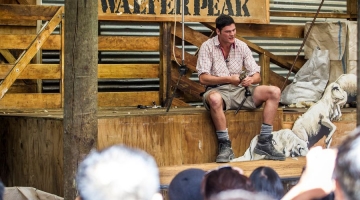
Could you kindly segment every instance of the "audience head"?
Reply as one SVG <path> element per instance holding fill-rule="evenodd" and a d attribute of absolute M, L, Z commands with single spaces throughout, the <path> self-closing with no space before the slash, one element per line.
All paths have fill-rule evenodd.
<path fill-rule="evenodd" d="M 3 200 L 5 187 L 0 178 L 0 200 Z"/>
<path fill-rule="evenodd" d="M 215 170 L 210 171 L 205 174 L 202 184 L 202 193 L 203 195 L 205 200 L 209 200 L 211 196 L 216 195 L 223 191 L 238 189 L 241 189 L 249 191 L 253 191 L 253 189 L 249 178 L 242 174 L 242 173 L 241 169 L 229 166 L 224 166 L 226 167 L 221 167 Z"/>
<path fill-rule="evenodd" d="M 229 190 L 221 192 L 218 194 L 211 197 L 210 200 L 274 200 L 274 199 L 264 194 L 260 193 L 255 193 L 250 191 L 239 189 L 235 189 L 237 190 Z"/>
<path fill-rule="evenodd" d="M 97 200 L 101 199 L 112 200 L 124 199 L 129 200 L 150 200 L 155 198 L 162 199 L 161 194 L 157 193 L 159 189 L 159 172 L 155 161 L 153 157 L 143 151 L 120 145 L 115 145 L 100 151 L 92 151 L 82 162 L 79 166 L 78 172 L 76 177 L 77 187 L 81 200 Z"/>
<path fill-rule="evenodd" d="M 271 168 L 269 167 L 257 167 L 251 174 L 249 178 L 255 191 L 264 193 L 270 196 L 275 199 L 281 199 L 284 195 L 284 189 L 280 178 L 277 172 Z"/>
<path fill-rule="evenodd" d="M 203 178 L 206 172 L 200 169 L 191 168 L 193 169 L 188 169 L 181 172 L 176 175 L 171 182 L 169 186 L 168 192 L 169 198 L 171 200 L 203 200 L 203 198 L 201 192 L 201 183 Z"/>
<path fill-rule="evenodd" d="M 353 131 L 348 136 L 338 148 L 337 157 L 336 156 L 335 167 L 333 176 L 336 182 L 336 187 L 335 196 L 337 199 L 358 200 L 360 199 L 360 153 L 359 155 L 360 149 L 360 127 L 358 127 Z"/>
<path fill-rule="evenodd" d="M 216 25 L 216 30 L 217 28 L 220 32 L 225 26 L 228 26 L 232 24 L 236 24 L 235 23 L 232 17 L 228 15 L 221 14 L 221 15 L 217 17 L 215 21 Z"/>

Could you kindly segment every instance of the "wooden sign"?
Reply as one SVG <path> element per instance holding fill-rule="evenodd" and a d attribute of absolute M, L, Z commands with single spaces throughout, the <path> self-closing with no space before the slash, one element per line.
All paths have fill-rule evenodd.
<path fill-rule="evenodd" d="M 232 15 L 236 23 L 251 23 L 264 24 L 269 23 L 269 0 L 98 0 L 98 11 L 100 20 L 152 21 L 182 21 L 182 10 L 184 10 L 184 20 L 187 22 L 215 22 L 216 17 L 222 14 Z"/>

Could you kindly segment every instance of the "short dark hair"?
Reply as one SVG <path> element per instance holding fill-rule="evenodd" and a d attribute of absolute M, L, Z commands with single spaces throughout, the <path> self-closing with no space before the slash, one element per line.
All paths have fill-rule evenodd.
<path fill-rule="evenodd" d="M 238 189 L 243 189 L 249 191 L 253 191 L 253 187 L 252 187 L 250 179 L 247 176 L 240 174 L 238 170 L 233 169 L 231 166 L 226 166 L 228 167 L 224 167 L 214 170 L 213 170 L 205 174 L 204 178 L 202 182 L 202 193 L 205 199 L 209 199 L 211 196 L 216 195 L 223 191 Z"/>
<path fill-rule="evenodd" d="M 232 24 L 236 24 L 235 23 L 232 17 L 228 15 L 222 14 L 221 15 L 217 17 L 215 22 L 216 24 L 216 28 L 220 30 L 221 31 L 223 27 L 228 26 Z"/>
<path fill-rule="evenodd" d="M 249 177 L 255 190 L 255 191 L 264 193 L 272 197 L 273 198 L 278 200 L 282 198 L 285 194 L 283 185 L 279 176 L 277 172 L 271 168 L 269 167 L 258 167 L 251 173 L 250 177 Z"/>
<path fill-rule="evenodd" d="M 341 190 L 345 195 L 349 199 L 356 200 L 360 200 L 360 158 L 359 154 L 360 150 L 360 127 L 357 127 L 354 131 L 350 132 L 348 136 L 338 148 L 338 151 L 336 159 L 334 173 L 334 177 L 340 185 Z"/>

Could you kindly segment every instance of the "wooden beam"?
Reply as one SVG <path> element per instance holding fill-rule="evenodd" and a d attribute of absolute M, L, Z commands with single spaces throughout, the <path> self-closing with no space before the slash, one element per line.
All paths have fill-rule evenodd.
<path fill-rule="evenodd" d="M 29 5 L 29 2 L 26 0 L 15 0 L 20 4 L 25 5 Z"/>
<path fill-rule="evenodd" d="M 99 64 L 98 67 L 98 78 L 159 78 L 159 64 Z"/>
<path fill-rule="evenodd" d="M 60 95 L 61 94 L 52 94 L 30 93 L 9 93 L 4 96 L 0 101 L 0 109 L 14 109 L 35 108 L 40 108 L 44 109 L 49 108 L 61 108 Z"/>
<path fill-rule="evenodd" d="M 171 80 L 173 86 L 174 88 L 178 80 L 180 78 L 178 89 L 182 91 L 187 94 L 191 95 L 192 96 L 198 100 L 202 100 L 202 98 L 199 94 L 205 91 L 205 87 L 199 83 L 197 83 L 191 80 L 186 76 L 182 76 L 181 79 L 180 76 L 180 75 L 177 69 L 172 69 Z"/>
<path fill-rule="evenodd" d="M 189 73 L 195 72 L 196 70 L 197 57 L 186 52 L 185 51 L 185 56 L 184 61 L 185 59 L 185 65 L 188 67 L 190 72 Z M 179 62 L 181 62 L 182 50 L 179 48 L 175 47 L 175 57 L 176 58 L 172 57 L 173 61 L 175 59 Z"/>
<path fill-rule="evenodd" d="M 190 43 L 196 46 L 200 47 L 202 44 L 204 42 L 210 38 L 207 36 L 184 25 L 184 31 L 185 41 Z M 182 38 L 182 24 L 180 23 L 176 23 L 176 31 L 175 35 L 180 38 Z M 174 29 L 171 29 L 171 33 L 174 34 Z"/>
<path fill-rule="evenodd" d="M 261 84 L 263 85 L 267 85 L 269 84 L 270 74 L 270 58 L 265 54 L 260 54 L 259 57 L 259 64 L 261 67 Z"/>
<path fill-rule="evenodd" d="M 101 107 L 114 107 L 129 106 L 146 105 L 151 106 L 153 101 L 154 102 L 158 105 L 160 104 L 159 99 L 159 92 L 157 91 L 142 91 L 138 92 L 106 92 L 98 93 L 98 106 Z"/>
<path fill-rule="evenodd" d="M 0 100 L 5 94 L 9 88 L 17 78 L 26 66 L 31 60 L 41 47 L 46 39 L 47 39 L 56 27 L 61 21 L 62 19 L 63 9 L 61 6 L 54 16 L 49 22 L 46 26 L 43 27 L 43 28 L 24 54 L 19 58 L 14 67 L 5 78 L 2 82 L 0 86 Z"/>
<path fill-rule="evenodd" d="M 20 74 L 19 73 L 18 79 L 60 79 L 60 68 L 59 64 L 28 64 Z M 7 64 L 0 64 L 0 79 L 4 79 L 14 66 L 15 65 Z"/>
<path fill-rule="evenodd" d="M 173 43 L 172 44 L 171 36 L 171 32 L 172 28 L 171 23 L 167 22 L 163 22 L 160 26 L 160 55 L 159 76 L 159 81 L 160 79 L 159 88 L 159 95 L 160 101 L 162 106 L 166 106 L 167 102 L 166 102 L 171 96 L 170 91 L 171 59 L 171 51 Z"/>
<path fill-rule="evenodd" d="M 314 18 L 316 14 L 316 13 L 295 12 L 281 12 L 271 11 L 270 14 L 270 16 L 283 17 L 299 17 L 310 18 Z M 317 17 L 318 18 L 340 18 L 345 19 L 350 18 L 350 16 L 349 14 L 335 13 L 319 13 Z"/>
<path fill-rule="evenodd" d="M 27 26 L 36 27 L 36 21 L 34 20 L 24 20 L 8 19 L 4 19 L 0 20 L 0 25 L 15 26 Z"/>
<path fill-rule="evenodd" d="M 0 49 L 0 54 L 9 62 L 7 63 L 14 64 L 16 62 L 16 58 L 12 55 L 10 51 L 6 49 Z"/>
<path fill-rule="evenodd" d="M 5 20 L 3 19 L 10 20 L 43 20 L 47 21 L 51 19 L 52 19 L 55 14 L 59 10 L 60 6 L 55 6 L 33 5 L 27 5 L 5 4 L 0 4 L 0 20 Z"/>
<path fill-rule="evenodd" d="M 282 76 L 270 70 L 269 73 L 269 77 L 270 77 L 269 81 L 269 85 L 271 85 L 279 87 L 281 90 L 284 85 L 285 80 L 286 79 Z M 285 86 L 286 86 L 292 83 L 292 81 L 288 80 L 287 80 L 285 84 Z"/>
<path fill-rule="evenodd" d="M 1 41 L 0 45 L 0 49 L 27 49 L 29 46 L 34 40 L 34 38 L 39 37 L 36 35 L 18 35 L 0 34 Z M 42 49 L 51 50 L 59 50 L 61 49 L 61 45 L 60 41 L 61 41 L 60 35 L 50 35 L 41 47 Z"/>

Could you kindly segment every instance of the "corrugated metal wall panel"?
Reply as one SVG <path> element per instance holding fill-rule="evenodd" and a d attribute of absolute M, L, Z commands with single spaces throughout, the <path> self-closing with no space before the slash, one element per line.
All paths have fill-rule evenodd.
<path fill-rule="evenodd" d="M 99 25 L 99 35 L 144 36 L 159 36 L 159 27 L 158 23 L 146 23 L 105 21 L 101 21 Z M 99 63 L 159 63 L 159 52 L 123 52 L 103 51 L 99 53 Z M 245 38 L 276 55 L 291 55 L 296 56 L 303 39 L 286 39 L 260 38 Z M 99 80 L 99 91 L 122 91 L 130 89 L 133 90 L 158 90 L 159 79 L 147 79 L 135 80 L 131 79 L 119 80 L 107 80 Z M 270 11 L 311 12 L 316 12 L 322 0 L 306 0 L 300 1 L 278 0 L 270 0 Z M 320 12 L 341 13 L 346 13 L 346 1 L 342 0 L 325 0 Z M 303 25 L 307 22 L 312 21 L 312 18 L 284 17 L 276 17 L 270 16 L 270 24 L 284 24 Z M 59 63 L 59 51 L 43 51 L 43 63 Z M 59 91 L 59 86 L 58 82 L 43 80 L 43 92 L 52 92 Z M 187 25 L 196 30 L 208 34 L 209 29 L 196 22 L 186 22 Z M 270 64 L 271 69 L 282 76 L 286 76 L 289 72 L 273 64 Z M 63 5 L 65 0 L 43 0 L 43 4 L 50 5 Z M 194 55 L 198 48 L 191 45 L 187 45 L 184 50 Z M 345 20 L 343 19 L 335 19 L 317 18 L 317 22 Z M 194 73 L 191 79 L 197 81 L 197 75 Z M 254 57 L 258 62 L 258 56 L 255 52 Z M 291 75 L 291 80 L 294 74 Z"/>

